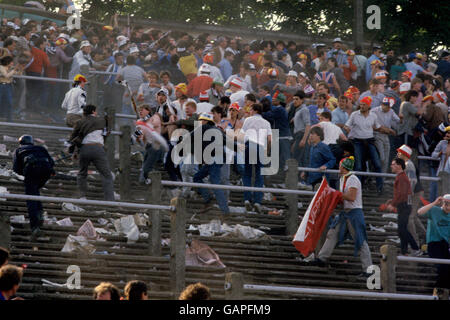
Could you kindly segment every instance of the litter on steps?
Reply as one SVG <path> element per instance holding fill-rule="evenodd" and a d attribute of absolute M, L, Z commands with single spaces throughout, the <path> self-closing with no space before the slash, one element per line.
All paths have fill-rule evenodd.
<path fill-rule="evenodd" d="M 221 224 L 220 220 L 213 220 L 207 224 L 203 224 L 196 226 L 190 225 L 188 230 L 198 230 L 201 236 L 209 237 L 214 236 L 228 237 L 232 237 L 250 239 L 258 239 L 264 237 L 268 237 L 266 233 L 260 230 L 253 228 L 249 226 L 244 226 L 239 224 L 232 226 L 230 226 L 225 223 Z"/>
<path fill-rule="evenodd" d="M 61 206 L 63 211 L 78 212 L 84 212 L 86 211 L 82 208 L 75 205 L 71 203 L 69 203 L 63 202 Z"/>
<path fill-rule="evenodd" d="M 374 227 L 373 225 L 369 224 L 370 230 L 371 231 L 383 232 L 383 233 L 387 231 L 383 228 L 379 227 Z"/>
<path fill-rule="evenodd" d="M 217 253 L 206 244 L 198 240 L 193 239 L 190 245 L 186 249 L 186 255 L 185 253 L 186 261 L 186 266 L 212 266 L 224 268 L 226 267 L 221 261 Z"/>
<path fill-rule="evenodd" d="M 135 222 L 134 217 L 130 215 L 119 219 L 114 220 L 114 226 L 117 232 L 125 234 L 127 238 L 127 242 L 130 243 L 136 242 L 139 238 L 139 234 L 140 234 L 139 230 Z"/>

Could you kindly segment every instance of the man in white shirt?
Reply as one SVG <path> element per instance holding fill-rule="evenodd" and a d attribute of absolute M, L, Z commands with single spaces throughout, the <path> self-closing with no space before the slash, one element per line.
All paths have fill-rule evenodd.
<path fill-rule="evenodd" d="M 67 92 L 63 101 L 62 106 L 61 104 L 62 109 L 67 110 L 66 121 L 66 126 L 73 128 L 78 120 L 82 118 L 83 113 L 83 109 L 86 104 L 86 93 L 84 89 L 87 80 L 83 75 L 78 74 L 74 78 L 73 88 Z"/>
<path fill-rule="evenodd" d="M 381 126 L 376 115 L 370 112 L 370 107 L 372 100 L 370 96 L 368 96 L 360 100 L 360 110 L 353 112 L 350 116 L 344 128 L 348 133 L 349 131 L 348 137 L 354 145 L 355 157 L 355 171 L 365 171 L 366 167 L 366 162 L 365 155 L 368 154 L 376 172 L 381 173 L 381 163 L 379 155 L 375 145 L 374 130 L 378 130 Z M 381 195 L 383 191 L 383 179 L 377 176 L 376 181 L 378 195 Z M 360 177 L 360 178 L 364 186 L 365 177 Z"/>
<path fill-rule="evenodd" d="M 395 103 L 395 99 L 390 97 L 384 97 L 381 106 L 375 108 L 370 111 L 376 115 L 381 126 L 382 126 L 379 131 L 374 132 L 375 144 L 379 153 L 382 167 L 382 172 L 386 173 L 388 168 L 390 151 L 390 144 L 389 135 L 395 136 L 396 132 L 392 128 L 395 124 L 400 122 L 400 119 L 397 115 L 392 109 L 392 107 Z"/>
<path fill-rule="evenodd" d="M 254 104 L 251 108 L 250 113 L 250 117 L 246 118 L 240 133 L 240 139 L 243 139 L 245 143 L 245 161 L 243 179 L 244 186 L 252 187 L 252 175 L 253 167 L 255 170 L 255 180 L 254 187 L 262 188 L 264 183 L 263 177 L 261 173 L 262 162 L 260 156 L 264 149 L 264 154 L 270 148 L 272 137 L 272 131 L 270 123 L 262 117 L 263 107 L 261 104 Z M 256 192 L 244 191 L 244 196 L 245 206 L 248 212 L 252 209 L 251 203 L 253 202 L 255 209 L 258 213 L 262 212 L 261 204 L 263 197 L 263 192 Z"/>
<path fill-rule="evenodd" d="M 362 265 L 363 272 L 358 277 L 367 279 L 370 275 L 367 272 L 368 267 L 372 265 L 371 253 L 368 244 L 362 202 L 362 189 L 360 180 L 352 173 L 354 162 L 353 157 L 349 157 L 342 160 L 339 165 L 340 185 L 340 191 L 342 192 L 344 207 L 344 211 L 337 215 L 331 225 L 326 237 L 326 240 L 319 253 L 317 258 L 313 263 L 319 266 L 325 266 L 328 260 L 331 256 L 336 246 L 343 242 L 347 236 L 349 232 L 355 244 L 355 256 L 359 255 Z M 346 226 L 347 232 L 340 232 Z"/>
<path fill-rule="evenodd" d="M 69 73 L 69 79 L 73 79 L 76 75 L 82 73 L 82 68 L 87 68 L 87 70 L 94 69 L 94 62 L 91 57 L 90 53 L 91 53 L 92 49 L 91 45 L 88 40 L 83 40 L 80 45 L 80 49 L 73 57 L 71 69 Z"/>

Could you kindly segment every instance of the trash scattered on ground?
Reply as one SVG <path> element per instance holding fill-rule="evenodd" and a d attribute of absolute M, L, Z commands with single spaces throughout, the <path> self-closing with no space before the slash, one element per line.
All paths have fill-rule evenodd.
<path fill-rule="evenodd" d="M 66 288 L 67 288 L 67 283 L 61 284 L 49 281 L 45 279 L 41 279 L 42 283 L 43 286 L 48 287 Z"/>
<path fill-rule="evenodd" d="M 127 216 L 122 218 L 114 220 L 114 226 L 117 232 L 126 234 L 127 240 L 128 243 L 132 242 L 136 242 L 139 238 L 139 230 L 134 220 L 134 216 Z"/>
<path fill-rule="evenodd" d="M 384 228 L 372 226 L 373 225 L 369 224 L 370 230 L 370 231 L 385 232 L 387 231 L 384 229 Z"/>
<path fill-rule="evenodd" d="M 387 239 L 398 244 L 400 244 L 400 239 L 397 237 L 394 237 Z"/>
<path fill-rule="evenodd" d="M 147 233 L 140 233 L 139 235 L 139 239 L 148 239 L 149 238 L 149 234 Z"/>
<path fill-rule="evenodd" d="M 25 223 L 26 221 L 26 220 L 24 215 L 17 215 L 13 216 L 10 216 L 10 222 L 13 223 Z"/>
<path fill-rule="evenodd" d="M 49 217 L 47 212 L 44 212 L 43 216 L 44 220 L 44 224 L 46 224 L 51 225 L 56 223 L 57 224 L 58 222 L 56 217 L 51 217 L 51 218 Z"/>
<path fill-rule="evenodd" d="M 138 227 L 140 226 L 144 226 L 144 227 L 150 224 L 149 217 L 147 214 L 140 213 L 136 213 L 133 217 L 135 222 Z"/>
<path fill-rule="evenodd" d="M 389 228 L 398 229 L 398 224 L 391 221 L 386 225 L 384 225 L 385 228 Z"/>
<path fill-rule="evenodd" d="M 8 142 L 18 142 L 18 138 L 11 137 L 6 135 L 3 136 L 3 141 Z"/>
<path fill-rule="evenodd" d="M 77 236 L 83 236 L 87 238 L 88 239 L 93 239 L 95 240 L 99 238 L 95 228 L 90 220 L 89 219 L 85 221 L 85 222 L 79 229 L 77 232 Z"/>
<path fill-rule="evenodd" d="M 4 187 L 0 186 L 0 193 L 7 194 L 9 194 L 9 192 L 6 187 Z M 6 198 L 0 198 L 0 201 L 6 201 Z"/>
<path fill-rule="evenodd" d="M 186 255 L 185 253 L 186 261 L 186 266 L 212 266 L 224 268 L 226 267 L 221 261 L 217 253 L 206 244 L 198 240 L 194 239 L 191 243 L 186 249 Z"/>
<path fill-rule="evenodd" d="M 161 245 L 162 247 L 169 246 L 170 246 L 171 240 L 170 238 L 165 238 L 161 239 Z"/>
<path fill-rule="evenodd" d="M 278 210 L 275 209 L 268 212 L 269 215 L 279 216 L 282 215 L 284 211 L 282 209 Z"/>
<path fill-rule="evenodd" d="M 273 197 L 271 193 L 270 192 L 266 192 L 265 194 L 264 192 L 263 200 L 270 201 L 272 201 Z"/>
<path fill-rule="evenodd" d="M 82 208 L 75 205 L 71 203 L 62 202 L 62 209 L 63 211 L 78 212 L 84 212 L 86 211 Z"/>
<path fill-rule="evenodd" d="M 99 218 L 98 221 L 99 224 L 103 226 L 107 225 L 109 223 L 107 219 L 101 218 Z"/>
<path fill-rule="evenodd" d="M 3 156 L 10 156 L 11 154 L 11 152 L 6 150 L 8 149 L 7 148 L 5 144 L 0 144 L 0 155 Z"/>
<path fill-rule="evenodd" d="M 95 251 L 95 247 L 91 244 L 89 244 L 87 238 L 83 236 L 79 236 L 69 235 L 66 240 L 66 242 L 64 246 L 61 251 L 64 252 L 70 252 L 77 251 L 86 252 L 90 254 L 94 253 Z"/>
<path fill-rule="evenodd" d="M 189 228 L 189 230 L 199 230 L 200 236 L 210 237 L 212 236 L 233 237 L 251 239 L 257 239 L 262 237 L 267 236 L 265 232 L 248 226 L 244 226 L 239 224 L 233 226 L 229 226 L 225 223 L 226 224 L 221 224 L 220 220 L 213 220 L 207 224 L 201 224 L 196 227 L 192 225 Z"/>
<path fill-rule="evenodd" d="M 68 218 L 65 218 L 56 222 L 59 226 L 66 226 L 70 227 L 74 225 L 73 224 L 70 218 L 71 217 L 66 217 Z"/>
<path fill-rule="evenodd" d="M 382 217 L 385 218 L 390 218 L 397 219 L 398 215 L 393 213 L 385 213 L 387 214 L 383 214 Z"/>
<path fill-rule="evenodd" d="M 114 197 L 115 201 L 119 201 L 120 199 L 120 194 L 119 194 L 115 192 L 114 193 Z"/>
<path fill-rule="evenodd" d="M 236 213 L 243 214 L 247 212 L 245 208 L 246 207 L 234 207 L 230 206 L 229 208 L 229 212 L 232 213 Z"/>
<path fill-rule="evenodd" d="M 96 233 L 100 234 L 104 234 L 109 235 L 111 234 L 111 232 L 103 228 L 95 228 Z"/>
<path fill-rule="evenodd" d="M 14 170 L 4 168 L 0 168 L 0 176 L 9 177 L 11 177 L 17 180 L 22 181 L 24 180 L 24 176 L 18 174 L 13 171 Z"/>
<path fill-rule="evenodd" d="M 302 202 L 298 202 L 298 209 L 304 208 L 303 207 L 303 203 Z"/>

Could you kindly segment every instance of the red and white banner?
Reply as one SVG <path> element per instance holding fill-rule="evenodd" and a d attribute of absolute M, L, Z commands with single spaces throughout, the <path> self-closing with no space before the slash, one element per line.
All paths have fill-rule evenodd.
<path fill-rule="evenodd" d="M 323 178 L 320 186 L 313 198 L 304 216 L 292 243 L 299 252 L 305 257 L 309 256 L 314 251 L 331 214 L 338 204 L 342 199 L 342 193 L 330 187 L 329 186 L 325 178 Z"/>

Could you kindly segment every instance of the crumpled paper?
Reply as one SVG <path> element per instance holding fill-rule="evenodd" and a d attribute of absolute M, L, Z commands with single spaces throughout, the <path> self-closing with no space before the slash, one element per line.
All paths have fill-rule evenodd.
<path fill-rule="evenodd" d="M 185 253 L 186 261 L 186 266 L 214 266 L 224 268 L 226 267 L 221 261 L 217 253 L 206 244 L 198 240 L 194 239 L 191 243 L 186 249 L 186 255 Z"/>
<path fill-rule="evenodd" d="M 373 231 L 381 232 L 385 232 L 387 231 L 383 228 L 373 226 L 370 224 L 369 223 L 370 230 Z"/>
<path fill-rule="evenodd" d="M 66 217 L 68 218 L 65 218 L 56 222 L 59 226 L 73 226 L 73 224 L 70 218 L 71 217 Z"/>
<path fill-rule="evenodd" d="M 7 148 L 5 144 L 0 144 L 0 155 L 3 156 L 10 156 L 11 154 L 11 152 L 6 150 L 8 149 Z"/>
<path fill-rule="evenodd" d="M 79 236 L 69 235 L 66 240 L 66 242 L 64 246 L 61 251 L 64 252 L 70 252 L 77 251 L 86 252 L 90 254 L 94 253 L 96 249 L 93 245 L 88 243 L 88 239 L 87 238 L 83 236 Z"/>
<path fill-rule="evenodd" d="M 26 220 L 24 215 L 17 215 L 13 216 L 10 216 L 10 222 L 13 223 L 25 223 L 26 221 Z"/>
<path fill-rule="evenodd" d="M 63 211 L 78 212 L 83 212 L 86 211 L 82 208 L 75 205 L 71 203 L 62 202 L 62 209 Z"/>
<path fill-rule="evenodd" d="M 136 242 L 139 238 L 139 230 L 135 222 L 134 217 L 130 215 L 119 219 L 114 220 L 114 226 L 117 232 L 125 234 L 127 238 L 127 242 L 129 243 Z"/>
<path fill-rule="evenodd" d="M 9 192 L 6 187 L 4 187 L 0 186 L 0 193 L 7 194 L 9 194 Z M 6 199 L 4 198 L 0 198 L 0 201 L 6 201 Z"/>
<path fill-rule="evenodd" d="M 239 224 L 233 226 L 229 226 L 225 223 L 226 224 L 221 224 L 220 220 L 212 220 L 211 223 L 198 225 L 197 227 L 191 225 L 188 230 L 199 230 L 200 236 L 210 237 L 213 236 L 232 237 L 250 239 L 257 239 L 262 237 L 267 236 L 265 232 L 248 226 L 244 226 Z"/>
<path fill-rule="evenodd" d="M 99 237 L 92 222 L 89 219 L 85 221 L 85 222 L 79 229 L 77 232 L 77 236 L 83 236 L 87 238 L 88 239 L 92 239 L 96 240 Z"/>

